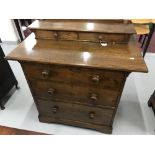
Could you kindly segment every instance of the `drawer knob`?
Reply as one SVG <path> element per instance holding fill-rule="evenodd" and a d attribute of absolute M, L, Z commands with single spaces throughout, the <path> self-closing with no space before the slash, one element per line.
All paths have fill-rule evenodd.
<path fill-rule="evenodd" d="M 106 47 L 104 46 L 108 46 L 108 43 L 105 41 L 103 36 L 101 34 L 98 38 L 100 42 L 101 46 Z"/>
<path fill-rule="evenodd" d="M 95 115 L 95 112 L 91 111 L 90 113 L 89 111 L 89 117 L 90 119 L 94 119 Z"/>
<path fill-rule="evenodd" d="M 95 83 L 99 83 L 100 79 L 99 75 L 95 75 L 92 77 L 92 81 Z"/>
<path fill-rule="evenodd" d="M 54 32 L 53 35 L 57 40 L 58 38 L 58 33 L 56 32 Z"/>
<path fill-rule="evenodd" d="M 105 41 L 100 40 L 101 47 L 102 46 L 104 47 L 108 46 L 108 43 Z"/>
<path fill-rule="evenodd" d="M 90 97 L 91 100 L 96 101 L 98 100 L 97 94 L 92 93 Z"/>
<path fill-rule="evenodd" d="M 48 70 L 44 70 L 42 73 L 43 78 L 44 78 L 49 75 L 49 71 Z"/>
<path fill-rule="evenodd" d="M 52 109 L 53 114 L 54 113 L 57 113 L 59 109 L 59 107 L 58 106 L 54 106 Z"/>
<path fill-rule="evenodd" d="M 50 95 L 53 95 L 55 91 L 53 88 L 51 88 L 46 92 Z"/>

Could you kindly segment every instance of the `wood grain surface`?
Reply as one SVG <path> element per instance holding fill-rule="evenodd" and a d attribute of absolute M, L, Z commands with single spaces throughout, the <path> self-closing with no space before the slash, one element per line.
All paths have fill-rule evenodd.
<path fill-rule="evenodd" d="M 37 20 L 28 27 L 32 30 L 36 29 L 51 30 L 67 31 L 90 32 L 97 32 L 114 33 L 123 33 L 131 34 L 135 33 L 135 31 L 133 27 L 132 23 L 127 23 L 129 22 L 123 23 L 118 23 L 117 20 L 104 20 L 101 22 L 89 22 L 85 20 L 81 21 L 73 20 L 72 21 L 66 20 L 57 20 L 56 22 L 52 21 L 53 22 L 47 21 L 39 21 Z"/>
<path fill-rule="evenodd" d="M 24 41 L 7 56 L 5 57 L 10 60 L 27 61 L 42 63 L 48 64 L 52 64 L 72 66 L 76 66 L 88 68 L 98 68 L 110 70 L 128 71 L 130 72 L 134 71 L 135 72 L 146 72 L 148 71 L 146 65 L 135 40 L 132 37 L 128 44 L 122 44 L 108 45 L 107 47 L 103 47 L 98 43 L 87 42 L 65 41 L 60 41 L 40 40 L 36 40 L 34 34 L 32 34 Z"/>

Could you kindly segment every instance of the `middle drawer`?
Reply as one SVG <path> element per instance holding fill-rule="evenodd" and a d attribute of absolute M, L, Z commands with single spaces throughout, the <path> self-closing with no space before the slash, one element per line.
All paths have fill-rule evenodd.
<path fill-rule="evenodd" d="M 75 103 L 79 103 L 89 105 L 93 105 L 98 106 L 96 105 L 103 106 L 108 106 L 113 107 L 111 106 L 116 106 L 117 102 L 117 98 L 119 93 L 119 91 L 115 91 L 107 89 L 97 88 L 99 87 L 84 86 L 81 84 L 80 83 L 77 85 L 70 83 L 65 83 L 53 82 L 41 80 L 32 80 L 30 81 L 32 89 L 32 90 L 37 98 L 39 98 L 51 100 L 71 102 Z"/>

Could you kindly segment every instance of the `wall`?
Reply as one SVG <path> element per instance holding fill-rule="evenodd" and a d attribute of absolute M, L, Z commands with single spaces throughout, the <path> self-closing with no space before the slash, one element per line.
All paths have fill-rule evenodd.
<path fill-rule="evenodd" d="M 2 41 L 8 41 L 17 42 L 18 40 L 18 35 L 16 30 L 14 24 L 13 20 L 9 19 L 1 19 L 0 22 L 0 37 Z"/>

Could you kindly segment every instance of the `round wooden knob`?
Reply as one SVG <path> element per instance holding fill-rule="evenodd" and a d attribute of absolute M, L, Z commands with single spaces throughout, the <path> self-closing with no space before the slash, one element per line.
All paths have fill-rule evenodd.
<path fill-rule="evenodd" d="M 44 78 L 49 75 L 49 71 L 48 70 L 44 70 L 42 73 L 42 75 Z"/>
<path fill-rule="evenodd" d="M 56 39 L 58 38 L 58 34 L 59 33 L 55 32 L 53 34 Z"/>
<path fill-rule="evenodd" d="M 100 79 L 99 75 L 95 75 L 92 77 L 92 81 L 95 83 L 99 83 Z"/>
<path fill-rule="evenodd" d="M 95 115 L 95 112 L 89 112 L 89 117 L 90 119 L 94 119 Z"/>
<path fill-rule="evenodd" d="M 58 106 L 54 106 L 52 109 L 53 114 L 54 113 L 57 113 L 59 109 L 59 107 Z"/>
<path fill-rule="evenodd" d="M 53 95 L 55 91 L 53 88 L 51 88 L 46 92 L 50 95 Z"/>
<path fill-rule="evenodd" d="M 97 101 L 98 99 L 97 94 L 93 94 L 95 93 L 91 94 L 90 99 L 94 101 Z"/>

